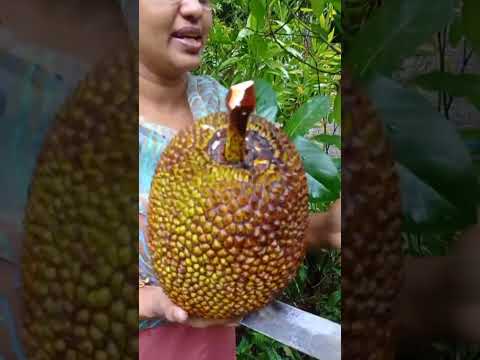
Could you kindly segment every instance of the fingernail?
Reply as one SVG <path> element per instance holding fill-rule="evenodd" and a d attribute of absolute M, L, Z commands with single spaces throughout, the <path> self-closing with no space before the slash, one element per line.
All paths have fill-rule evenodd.
<path fill-rule="evenodd" d="M 186 312 L 180 309 L 176 309 L 175 312 L 175 316 L 177 319 L 177 321 L 182 322 L 187 320 L 187 316 Z"/>

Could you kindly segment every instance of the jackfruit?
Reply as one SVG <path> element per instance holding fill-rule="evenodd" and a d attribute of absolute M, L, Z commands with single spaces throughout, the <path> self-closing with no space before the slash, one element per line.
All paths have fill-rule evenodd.
<path fill-rule="evenodd" d="M 163 289 L 173 302 L 187 311 L 190 316 L 211 319 L 228 319 L 242 316 L 266 305 L 285 288 L 295 275 L 306 251 L 305 237 L 308 223 L 308 189 L 301 157 L 283 131 L 261 117 L 251 114 L 255 108 L 255 93 L 253 81 L 232 86 L 227 97 L 228 113 L 215 113 L 200 120 L 174 137 L 161 156 L 151 187 L 148 216 L 148 236 L 153 266 Z"/>
<path fill-rule="evenodd" d="M 138 222 L 138 156 L 137 152 L 138 110 L 138 62 L 135 50 L 105 60 L 91 71 L 61 108 L 43 144 L 31 182 L 24 220 L 25 234 L 22 259 L 22 270 L 24 298 L 23 341 L 27 357 L 32 360 L 64 359 L 68 360 L 93 359 L 137 359 L 138 326 L 131 318 L 138 318 L 137 278 L 138 274 Z"/>
<path fill-rule="evenodd" d="M 393 158 L 392 151 L 385 129 L 372 102 L 359 86 L 344 71 L 342 82 L 343 107 L 342 112 L 342 187 L 343 191 L 342 212 L 342 235 L 343 239 L 342 256 L 342 293 L 343 297 L 342 312 L 342 355 L 345 359 L 388 360 L 394 359 L 395 345 L 394 322 L 394 303 L 402 283 L 403 269 L 403 243 L 401 234 L 402 214 L 399 179 Z"/>

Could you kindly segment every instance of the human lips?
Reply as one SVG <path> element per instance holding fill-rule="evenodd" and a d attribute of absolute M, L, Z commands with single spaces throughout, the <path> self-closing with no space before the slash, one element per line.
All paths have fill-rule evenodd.
<path fill-rule="evenodd" d="M 186 51 L 190 53 L 197 54 L 202 49 L 203 45 L 203 38 L 201 29 L 197 27 L 190 26 L 188 27 L 184 27 L 177 30 L 173 32 L 171 36 L 174 42 L 178 44 Z"/>

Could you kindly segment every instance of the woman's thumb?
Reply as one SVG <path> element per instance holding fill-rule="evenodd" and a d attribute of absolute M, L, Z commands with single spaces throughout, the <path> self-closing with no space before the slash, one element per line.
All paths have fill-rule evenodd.
<path fill-rule="evenodd" d="M 188 314 L 185 311 L 178 307 L 174 306 L 173 305 L 171 313 L 172 315 L 172 320 L 176 322 L 181 323 L 185 322 L 188 318 Z"/>

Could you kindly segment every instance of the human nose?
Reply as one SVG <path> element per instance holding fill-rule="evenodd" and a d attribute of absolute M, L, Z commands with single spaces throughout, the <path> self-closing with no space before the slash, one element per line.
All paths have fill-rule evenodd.
<path fill-rule="evenodd" d="M 197 19 L 200 17 L 207 6 L 208 2 L 205 1 L 205 5 L 203 1 L 195 0 L 183 0 L 181 4 L 180 11 L 183 16 L 187 17 L 191 17 Z"/>

